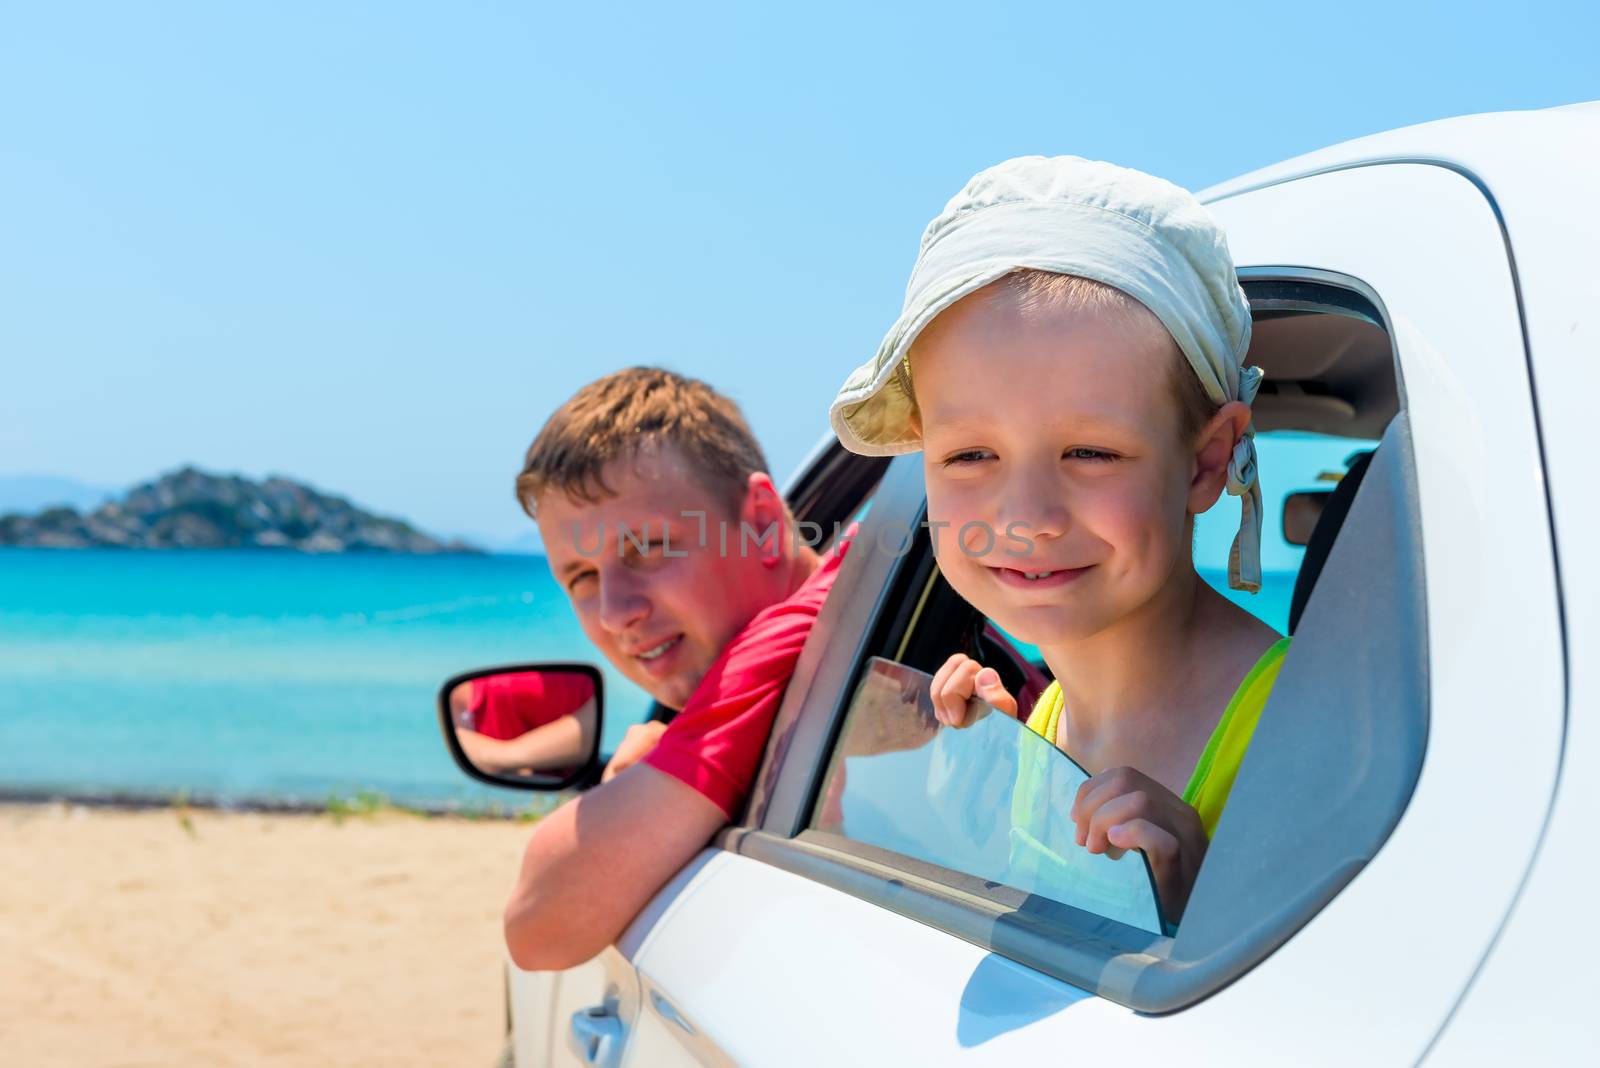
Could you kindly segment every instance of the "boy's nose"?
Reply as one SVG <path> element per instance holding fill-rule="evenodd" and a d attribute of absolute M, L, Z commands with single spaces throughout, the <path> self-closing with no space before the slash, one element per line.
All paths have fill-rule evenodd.
<path fill-rule="evenodd" d="M 1070 525 L 1070 504 L 1066 489 L 1058 479 L 1039 476 L 1019 476 L 1007 489 L 1000 512 L 1003 525 L 1001 535 L 1014 533 L 1030 539 L 1057 538 L 1063 535 Z"/>

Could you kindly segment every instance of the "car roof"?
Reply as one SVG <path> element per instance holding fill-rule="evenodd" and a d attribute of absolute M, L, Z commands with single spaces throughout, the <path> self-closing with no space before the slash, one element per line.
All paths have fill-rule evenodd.
<path fill-rule="evenodd" d="M 1202 190 L 1196 195 L 1204 203 L 1314 173 L 1369 162 L 1430 162 L 1446 164 L 1476 175 L 1500 172 L 1527 165 L 1532 157 L 1552 157 L 1568 168 L 1576 162 L 1591 176 L 1600 175 L 1600 100 L 1543 109 L 1484 113 L 1443 119 L 1390 130 L 1340 143 L 1247 173 Z"/>

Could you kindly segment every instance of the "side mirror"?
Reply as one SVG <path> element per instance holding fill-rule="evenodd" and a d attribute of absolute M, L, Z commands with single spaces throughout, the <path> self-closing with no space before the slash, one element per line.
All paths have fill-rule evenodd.
<path fill-rule="evenodd" d="M 539 791 L 566 790 L 591 778 L 598 769 L 602 719 L 603 687 L 599 669 L 582 663 L 541 663 L 482 669 L 459 674 L 446 681 L 439 692 L 438 705 L 441 726 L 447 748 L 462 771 L 473 778 L 498 786 Z"/>

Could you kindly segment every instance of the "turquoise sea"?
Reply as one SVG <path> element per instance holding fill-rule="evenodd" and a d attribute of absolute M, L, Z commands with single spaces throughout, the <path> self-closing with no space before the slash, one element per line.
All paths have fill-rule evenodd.
<path fill-rule="evenodd" d="M 10 790 L 209 795 L 238 801 L 265 798 L 313 803 L 368 788 L 411 803 L 516 803 L 530 795 L 473 784 L 454 767 L 441 741 L 435 710 L 437 689 L 448 676 L 471 667 L 544 659 L 592 659 L 575 619 L 542 558 L 533 556 L 316 556 L 254 552 L 137 552 L 0 549 L 0 784 Z M 644 693 L 608 672 L 605 733 L 611 744 L 649 708 Z"/>
<path fill-rule="evenodd" d="M 472 667 L 544 659 L 595 660 L 543 559 L 535 556 L 313 556 L 256 552 L 144 552 L 0 549 L 0 787 L 9 792 L 211 797 L 234 802 L 265 800 L 315 803 L 369 789 L 412 804 L 517 804 L 530 795 L 474 784 L 455 769 L 440 739 L 434 701 L 444 678 Z M 607 669 L 605 738 L 608 749 L 648 710 L 646 695 Z M 1293 574 L 1272 574 L 1251 607 L 1281 630 L 1285 623 Z"/>

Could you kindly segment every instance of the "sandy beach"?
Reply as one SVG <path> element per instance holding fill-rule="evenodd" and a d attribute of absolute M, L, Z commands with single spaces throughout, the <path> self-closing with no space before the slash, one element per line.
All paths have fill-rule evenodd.
<path fill-rule="evenodd" d="M 57 804 L 0 806 L 0 1061 L 17 1068 L 48 1066 L 282 1065 L 490 1066 L 500 1051 L 504 1030 L 500 909 L 530 826 L 502 820 L 432 819 L 392 812 L 343 818 L 170 809 L 128 811 Z"/>

